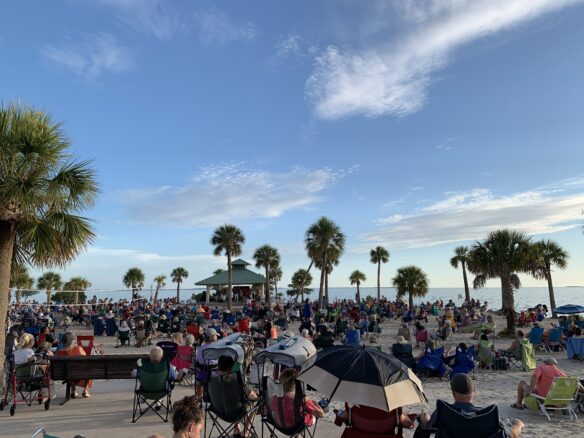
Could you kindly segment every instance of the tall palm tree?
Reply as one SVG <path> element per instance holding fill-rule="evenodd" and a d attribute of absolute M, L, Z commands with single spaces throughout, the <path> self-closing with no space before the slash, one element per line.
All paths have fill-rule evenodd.
<path fill-rule="evenodd" d="M 177 267 L 171 272 L 171 276 L 172 282 L 177 283 L 177 303 L 180 303 L 180 285 L 182 282 L 184 278 L 188 278 L 189 274 L 187 270 L 185 268 L 181 267 Z"/>
<path fill-rule="evenodd" d="M 133 300 L 137 298 L 137 291 L 141 289 L 144 286 L 145 276 L 142 270 L 136 267 L 129 269 L 124 276 L 122 281 L 125 286 L 132 289 L 132 298 Z"/>
<path fill-rule="evenodd" d="M 392 279 L 394 288 L 396 288 L 398 296 L 402 297 L 408 294 L 409 309 L 413 309 L 413 297 L 423 297 L 428 293 L 429 283 L 427 276 L 422 269 L 413 265 L 403 267 L 398 269 L 395 277 Z"/>
<path fill-rule="evenodd" d="M 0 352 L 0 358 L 4 357 L 6 326 L 6 316 L 8 309 L 8 294 L 12 264 L 42 268 L 63 267 L 77 256 L 95 237 L 91 222 L 79 214 L 93 205 L 98 189 L 94 173 L 87 161 L 76 161 L 71 153 L 69 140 L 59 124 L 54 122 L 49 115 L 39 110 L 15 103 L 0 106 L 0 292 Z"/>
<path fill-rule="evenodd" d="M 360 302 L 360 285 L 361 283 L 366 281 L 366 277 L 365 274 L 358 270 L 354 270 L 351 274 L 349 278 L 351 286 L 352 285 L 356 285 L 357 287 L 357 295 L 356 300 L 358 305 Z"/>
<path fill-rule="evenodd" d="M 489 233 L 484 241 L 475 243 L 470 250 L 467 264 L 469 271 L 475 275 L 472 288 L 477 289 L 485 286 L 487 280 L 496 278 L 500 278 L 502 294 L 502 307 L 506 316 L 508 333 L 514 333 L 516 322 L 514 307 L 514 290 L 521 287 L 521 283 L 517 274 L 529 271 L 530 265 L 531 243 L 530 239 L 525 233 L 516 231 L 503 229 L 495 231 Z"/>
<path fill-rule="evenodd" d="M 236 257 L 240 255 L 242 251 L 242 246 L 245 242 L 245 237 L 240 229 L 233 225 L 227 225 L 227 224 L 217 228 L 214 232 L 211 239 L 211 244 L 215 246 L 214 253 L 217 257 L 223 253 L 227 256 L 228 282 L 228 288 L 227 295 L 228 309 L 232 310 L 232 290 L 233 274 L 231 262 L 232 262 L 232 257 Z"/>
<path fill-rule="evenodd" d="M 558 243 L 550 240 L 542 240 L 534 243 L 532 248 L 533 252 L 533 260 L 532 273 L 535 278 L 547 280 L 551 308 L 553 317 L 557 318 L 555 296 L 553 286 L 551 270 L 553 264 L 560 269 L 566 269 L 569 255 Z"/>
<path fill-rule="evenodd" d="M 274 285 L 274 295 L 277 299 L 278 295 L 278 282 L 281 281 L 281 280 L 283 276 L 283 272 L 279 264 L 272 264 L 269 271 L 270 283 Z"/>
<path fill-rule="evenodd" d="M 381 290 L 380 283 L 380 273 L 381 263 L 387 263 L 389 259 L 390 255 L 387 249 L 381 246 L 378 246 L 370 251 L 370 259 L 371 263 L 377 264 L 377 299 L 379 303 L 381 297 L 380 288 Z"/>
<path fill-rule="evenodd" d="M 287 286 L 291 289 L 288 291 L 288 295 L 297 297 L 301 294 L 303 300 L 303 293 L 310 294 L 313 289 L 305 289 L 304 286 L 310 286 L 313 279 L 311 274 L 307 270 L 303 269 L 298 269 L 293 275 L 290 284 Z"/>
<path fill-rule="evenodd" d="M 158 299 L 160 289 L 165 287 L 166 285 L 166 278 L 168 278 L 164 275 L 157 275 L 154 280 L 156 284 L 156 288 L 153 303 L 156 303 Z"/>
<path fill-rule="evenodd" d="M 37 293 L 31 290 L 34 283 L 34 279 L 30 276 L 25 268 L 13 264 L 13 269 L 11 275 L 11 279 L 10 288 L 16 288 L 16 302 L 20 304 L 22 297 L 28 297 Z"/>
<path fill-rule="evenodd" d="M 253 257 L 256 267 L 259 268 L 263 267 L 265 269 L 266 285 L 266 294 L 268 307 L 271 308 L 270 274 L 270 267 L 275 266 L 279 266 L 280 261 L 280 257 L 279 253 L 277 249 L 267 244 L 265 244 L 255 250 Z"/>
<path fill-rule="evenodd" d="M 465 298 L 468 303 L 470 300 L 470 294 L 468 282 L 467 278 L 466 267 L 468 262 L 468 258 L 469 248 L 465 246 L 460 246 L 455 248 L 455 255 L 450 259 L 450 263 L 453 268 L 457 269 L 459 264 L 461 265 L 463 273 L 463 278 L 465 290 Z"/>
<path fill-rule="evenodd" d="M 75 291 L 73 298 L 73 302 L 77 304 L 80 297 L 80 292 L 84 294 L 85 290 L 86 290 L 92 286 L 91 282 L 87 279 L 83 277 L 74 277 L 69 280 L 64 287 L 65 290 L 71 290 Z M 85 302 L 85 297 L 81 300 Z"/>
<path fill-rule="evenodd" d="M 37 288 L 46 290 L 47 296 L 47 306 L 51 306 L 51 299 L 52 291 L 56 291 L 62 288 L 62 282 L 61 278 L 59 274 L 51 271 L 44 273 L 37 281 Z"/>
<path fill-rule="evenodd" d="M 307 252 L 313 262 L 318 262 L 321 271 L 321 275 L 319 291 L 319 307 L 323 306 L 323 295 L 325 284 L 331 266 L 330 259 L 338 261 L 344 250 L 345 240 L 345 236 L 338 225 L 328 218 L 322 216 L 318 221 L 310 226 L 306 232 L 305 239 L 305 244 Z"/>

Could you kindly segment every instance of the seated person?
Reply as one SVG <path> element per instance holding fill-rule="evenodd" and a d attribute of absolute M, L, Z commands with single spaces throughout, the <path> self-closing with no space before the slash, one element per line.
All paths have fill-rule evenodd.
<path fill-rule="evenodd" d="M 313 342 L 316 348 L 319 349 L 327 348 L 333 345 L 334 343 L 334 337 L 332 333 L 327 330 L 322 331 Z"/>
<path fill-rule="evenodd" d="M 490 334 L 494 332 L 496 328 L 496 323 L 495 323 L 492 315 L 487 315 L 486 320 L 486 322 L 477 326 L 472 339 L 477 340 L 479 337 L 481 333 L 485 333 Z"/>
<path fill-rule="evenodd" d="M 473 404 L 474 395 L 475 391 L 473 382 L 470 376 L 466 374 L 455 374 L 450 383 L 453 396 L 455 402 L 450 405 L 453 408 L 462 413 L 470 413 L 478 411 L 482 409 Z M 432 429 L 436 420 L 436 411 L 430 416 L 426 413 L 422 413 L 419 418 L 420 424 L 414 435 L 417 438 L 424 438 L 429 437 L 433 433 Z M 518 438 L 523 431 L 524 425 L 520 420 L 516 419 L 510 420 L 508 425 L 506 421 L 500 419 L 500 426 L 503 431 L 506 438 Z"/>
<path fill-rule="evenodd" d="M 280 401 L 275 394 L 270 401 L 270 407 L 274 415 L 275 422 L 283 427 L 293 427 L 295 420 L 295 403 L 297 370 L 293 368 L 283 370 L 279 377 L 279 380 L 283 387 L 284 393 Z M 305 396 L 302 405 L 302 412 L 305 425 L 309 427 L 315 425 L 315 417 L 320 418 L 324 417 L 324 410 L 316 403 Z M 279 415 L 279 406 L 281 402 L 284 418 L 277 418 Z"/>
<path fill-rule="evenodd" d="M 409 343 L 411 340 L 411 333 L 407 323 L 403 323 L 400 329 L 398 329 L 398 331 L 397 335 L 399 336 L 403 336 L 405 340 L 407 340 Z"/>
<path fill-rule="evenodd" d="M 414 369 L 415 367 L 415 362 L 412 351 L 412 345 L 406 341 L 403 336 L 398 336 L 395 343 L 392 346 L 392 355 L 401 361 L 409 367 L 409 368 Z"/>
<path fill-rule="evenodd" d="M 488 339 L 488 335 L 483 333 L 477 345 L 476 350 L 478 353 L 477 357 L 479 364 L 480 368 L 486 368 L 491 366 L 493 362 L 493 343 Z"/>
<path fill-rule="evenodd" d="M 129 346 L 130 343 L 130 337 L 131 331 L 128 325 L 127 321 L 122 321 L 120 326 L 118 329 L 118 334 L 117 334 L 119 342 L 120 342 L 120 346 L 125 346 L 127 341 Z"/>
<path fill-rule="evenodd" d="M 520 348 L 521 342 L 525 340 L 525 333 L 520 328 L 516 333 L 516 339 L 514 339 L 510 346 L 506 351 L 516 351 Z"/>
<path fill-rule="evenodd" d="M 533 393 L 545 398 L 549 391 L 555 378 L 558 377 L 564 377 L 568 375 L 557 367 L 557 361 L 552 357 L 550 356 L 545 359 L 543 364 L 536 367 L 536 368 L 533 372 L 530 383 L 522 380 L 519 383 L 517 389 L 517 397 L 516 402 L 511 406 L 517 409 L 524 409 L 523 401 L 529 394 Z"/>
<path fill-rule="evenodd" d="M 182 381 L 186 373 L 184 370 L 178 372 L 175 366 L 169 363 L 169 369 L 168 380 L 173 383 Z M 155 346 L 150 350 L 149 354 L 149 358 L 151 363 L 160 363 L 164 358 L 164 352 L 161 347 Z M 136 377 L 138 370 L 134 369 L 132 372 L 132 377 Z M 138 361 L 138 367 L 142 365 L 141 358 Z"/>
<path fill-rule="evenodd" d="M 445 319 L 443 323 L 442 327 L 439 332 L 436 333 L 437 338 L 444 340 L 444 341 L 451 338 L 452 336 L 451 320 Z"/>
<path fill-rule="evenodd" d="M 66 332 L 62 337 L 63 349 L 57 350 L 56 356 L 85 356 L 86 354 L 84 349 L 80 346 L 76 345 L 76 339 L 74 334 L 70 332 Z M 92 386 L 92 380 L 79 380 L 73 382 L 71 386 L 71 391 L 70 395 L 72 399 L 78 397 L 78 395 L 75 390 L 77 386 L 83 387 L 82 397 L 91 397 L 88 391 Z"/>
<path fill-rule="evenodd" d="M 205 416 L 203 411 L 199 408 L 200 404 L 196 396 L 186 396 L 181 400 L 174 403 L 172 420 L 174 433 L 173 438 L 200 438 L 203 431 Z"/>
<path fill-rule="evenodd" d="M 354 325 L 349 325 L 349 326 L 346 331 L 345 336 L 344 343 L 347 345 L 360 345 L 361 343 L 360 331 L 356 329 Z"/>
<path fill-rule="evenodd" d="M 20 337 L 18 342 L 16 351 L 14 353 L 14 361 L 15 365 L 21 365 L 35 362 L 35 352 L 32 347 L 34 346 L 35 342 L 34 336 L 28 333 L 23 333 Z"/>

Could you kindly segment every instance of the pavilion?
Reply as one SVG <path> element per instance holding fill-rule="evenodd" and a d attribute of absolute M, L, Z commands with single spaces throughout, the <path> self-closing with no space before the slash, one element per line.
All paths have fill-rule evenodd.
<path fill-rule="evenodd" d="M 238 259 L 232 262 L 232 286 L 259 286 L 261 296 L 263 297 L 266 280 L 264 276 L 245 268 L 251 264 L 241 259 Z M 206 286 L 206 303 L 210 302 L 210 294 L 212 286 L 221 285 L 228 285 L 228 271 L 223 271 L 221 273 L 199 281 L 194 284 L 198 286 Z"/>

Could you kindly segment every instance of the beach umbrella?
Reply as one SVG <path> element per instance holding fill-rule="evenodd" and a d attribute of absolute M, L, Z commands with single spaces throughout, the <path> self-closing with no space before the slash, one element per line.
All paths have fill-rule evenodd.
<path fill-rule="evenodd" d="M 561 314 L 575 314 L 584 313 L 584 306 L 577 305 L 571 304 L 567 304 L 569 305 L 564 305 L 556 308 L 556 313 Z"/>
<path fill-rule="evenodd" d="M 306 362 L 298 378 L 314 388 L 328 399 L 373 407 L 389 412 L 399 407 L 427 401 L 423 391 L 421 382 L 409 368 L 396 358 L 375 348 L 368 348 L 352 346 L 334 346 L 321 351 Z"/>

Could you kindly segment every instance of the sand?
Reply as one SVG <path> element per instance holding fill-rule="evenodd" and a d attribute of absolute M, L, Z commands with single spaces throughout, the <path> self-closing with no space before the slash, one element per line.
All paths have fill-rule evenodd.
<path fill-rule="evenodd" d="M 148 413 L 135 424 L 131 424 L 134 380 L 120 380 L 116 381 L 95 381 L 91 398 L 72 400 L 62 407 L 58 405 L 64 394 L 64 386 L 57 383 L 57 398 L 47 412 L 43 407 L 34 405 L 30 407 L 19 405 L 14 417 L 10 417 L 7 409 L 0 413 L 0 437 L 29 437 L 40 427 L 45 427 L 49 434 L 64 438 L 70 438 L 80 433 L 89 438 L 146 437 L 156 432 L 168 437 L 172 436 L 170 424 L 163 423 L 155 415 Z M 530 373 L 518 371 L 480 371 L 475 372 L 476 397 L 475 404 L 481 406 L 497 404 L 501 416 L 505 418 L 519 418 L 527 425 L 523 436 L 543 438 L 547 436 L 566 437 L 583 436 L 584 413 L 580 421 L 570 421 L 569 417 L 556 413 L 550 422 L 541 414 L 527 410 L 519 411 L 510 407 L 515 398 L 517 383 L 521 380 L 529 380 Z M 433 411 L 437 398 L 452 401 L 448 382 L 437 379 L 429 379 L 424 382 L 424 390 L 430 404 L 424 406 L 410 406 L 405 408 L 405 412 Z M 341 406 L 340 402 L 332 402 L 328 413 L 318 426 L 316 437 L 339 437 L 343 430 L 333 424 L 332 408 Z M 571 375 L 584 376 L 584 362 L 567 360 L 565 353 L 554 353 L 559 367 Z M 104 343 L 103 349 L 106 354 L 147 353 L 149 348 L 115 348 L 115 339 L 103 336 L 96 343 Z M 382 324 L 383 332 L 377 342 L 388 352 L 397 332 L 398 322 L 392 321 Z M 177 386 L 173 393 L 173 401 L 193 393 L 192 387 Z M 456 333 L 453 338 L 453 343 L 464 342 L 470 343 L 470 335 Z M 507 348 L 511 341 L 506 339 L 496 339 L 496 348 Z M 437 322 L 432 318 L 427 325 L 428 330 L 437 330 Z M 88 329 L 74 326 L 73 332 L 88 334 Z M 496 318 L 498 328 L 506 326 L 502 319 Z M 540 364 L 546 356 L 538 354 L 536 358 Z M 405 431 L 403 436 L 412 437 L 413 431 Z M 313 398 L 319 400 L 318 394 L 312 394 Z M 298 325 L 291 325 L 290 329 L 295 330 Z M 256 419 L 256 427 L 261 427 Z M 420 351 L 415 349 L 415 356 Z"/>

